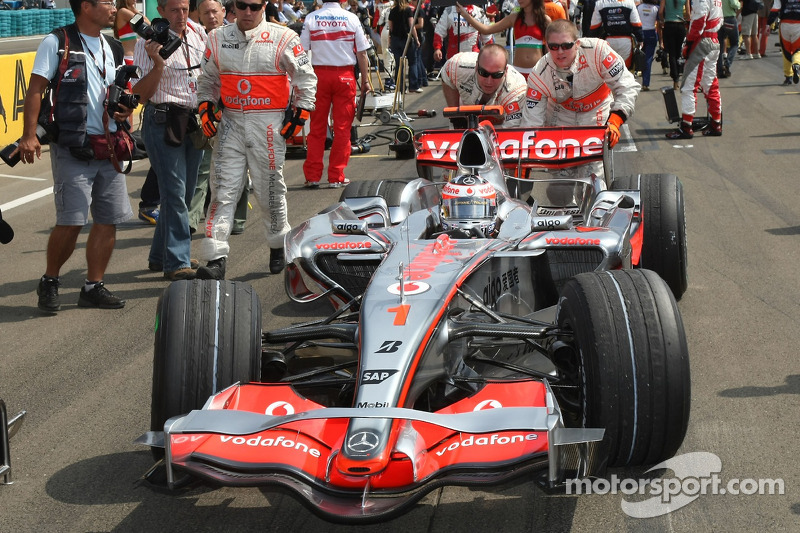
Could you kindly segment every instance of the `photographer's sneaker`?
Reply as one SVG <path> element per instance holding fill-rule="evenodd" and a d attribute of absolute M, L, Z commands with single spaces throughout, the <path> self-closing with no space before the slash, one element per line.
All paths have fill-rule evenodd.
<path fill-rule="evenodd" d="M 160 212 L 159 207 L 155 207 L 151 208 L 140 208 L 138 218 L 143 221 L 151 225 L 156 225 Z"/>
<path fill-rule="evenodd" d="M 58 291 L 60 283 L 58 278 L 54 278 L 43 276 L 40 280 L 37 288 L 38 302 L 38 308 L 42 311 L 48 313 L 55 313 L 60 311 L 60 301 Z"/>
<path fill-rule="evenodd" d="M 79 296 L 78 307 L 109 309 L 119 309 L 125 306 L 126 301 L 114 296 L 104 285 L 102 281 L 95 284 L 91 290 L 87 291 L 85 287 L 82 288 Z"/>

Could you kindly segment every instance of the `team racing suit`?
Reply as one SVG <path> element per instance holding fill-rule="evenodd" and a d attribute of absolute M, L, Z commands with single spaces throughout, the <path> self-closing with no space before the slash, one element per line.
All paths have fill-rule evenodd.
<path fill-rule="evenodd" d="M 442 82 L 449 87 L 458 91 L 461 105 L 479 104 L 484 95 L 478 84 L 476 69 L 478 53 L 474 52 L 463 52 L 455 55 L 446 62 L 442 69 Z M 506 115 L 504 127 L 518 127 L 522 118 L 522 106 L 524 102 L 527 85 L 524 77 L 511 66 L 509 66 L 503 83 L 484 105 L 503 105 Z"/>
<path fill-rule="evenodd" d="M 444 9 L 434 29 L 433 50 L 443 50 L 443 40 L 447 37 L 447 50 L 444 58 L 448 59 L 459 52 L 479 51 L 478 38 L 484 45 L 492 41 L 492 36 L 480 36 L 477 30 L 470 25 L 458 12 L 455 6 L 449 6 Z M 475 5 L 466 5 L 467 12 L 477 20 L 485 24 L 490 24 L 482 9 Z"/>
<path fill-rule="evenodd" d="M 575 62 L 567 69 L 560 69 L 553 62 L 549 53 L 543 56 L 536 64 L 527 80 L 527 93 L 521 126 L 526 128 L 546 126 L 591 126 L 606 125 L 610 112 L 620 115 L 623 120 L 629 119 L 634 112 L 635 102 L 641 87 L 618 54 L 603 40 L 592 38 L 580 38 Z M 601 178 L 603 170 L 601 161 L 578 167 L 564 175 L 585 176 L 593 173 Z"/>
<path fill-rule="evenodd" d="M 633 37 L 638 43 L 642 43 L 644 39 L 641 20 L 636 5 L 633 0 L 597 0 L 592 15 L 590 28 L 593 35 L 597 37 L 604 35 L 605 39 L 624 61 L 627 68 L 631 66 L 633 54 Z"/>
<path fill-rule="evenodd" d="M 203 71 L 198 81 L 198 101 L 221 102 L 223 110 L 212 158 L 214 170 L 211 180 L 212 199 L 207 213 L 204 239 L 200 242 L 200 258 L 209 261 L 228 256 L 229 250 L 228 240 L 238 199 L 247 183 L 245 170 L 249 169 L 255 195 L 263 212 L 269 248 L 283 248 L 283 238 L 290 228 L 287 218 L 286 188 L 282 174 L 285 152 L 285 140 L 280 134 L 290 96 L 290 83 L 294 87 L 295 107 L 314 110 L 316 77 L 297 34 L 288 28 L 262 21 L 258 26 L 243 33 L 235 23 L 213 30 L 209 36 L 203 62 Z"/>
<path fill-rule="evenodd" d="M 345 183 L 345 170 L 351 154 L 350 132 L 356 110 L 355 100 L 357 85 L 354 66 L 358 63 L 358 54 L 370 49 L 371 44 L 365 35 L 358 17 L 342 8 L 337 2 L 325 1 L 322 8 L 306 15 L 300 39 L 304 47 L 311 52 L 311 60 L 318 79 L 316 95 L 316 112 L 312 113 L 307 144 L 307 157 L 302 169 L 308 183 L 320 182 L 324 166 L 323 160 L 329 112 L 332 120 L 333 140 L 329 155 L 328 170 L 328 183 L 335 184 Z M 361 75 L 368 76 L 368 72 Z"/>
<path fill-rule="evenodd" d="M 721 133 L 721 99 L 719 90 L 716 66 L 720 51 L 717 32 L 722 24 L 723 18 L 721 0 L 695 0 L 692 4 L 691 20 L 687 35 L 683 53 L 687 60 L 684 66 L 684 75 L 681 85 L 682 130 L 690 134 L 696 107 L 696 98 L 697 88 L 701 89 L 706 99 L 708 111 L 712 122 L 708 133 L 715 132 Z"/>
<path fill-rule="evenodd" d="M 791 76 L 796 85 L 800 80 L 800 0 L 775 0 L 769 19 L 770 23 L 776 18 L 780 18 L 780 44 L 784 59 L 783 64 L 784 74 L 788 80 Z"/>

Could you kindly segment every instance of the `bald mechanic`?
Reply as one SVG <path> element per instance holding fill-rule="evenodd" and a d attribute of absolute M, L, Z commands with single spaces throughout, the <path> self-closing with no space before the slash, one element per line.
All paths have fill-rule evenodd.
<path fill-rule="evenodd" d="M 477 104 L 488 105 L 503 105 L 506 115 L 504 127 L 519 127 L 522 117 L 522 106 L 525 100 L 526 82 L 524 76 L 508 65 L 508 54 L 503 46 L 496 44 L 485 45 L 480 53 L 464 52 L 456 54 L 446 62 L 442 70 L 442 89 L 448 107 Z"/>

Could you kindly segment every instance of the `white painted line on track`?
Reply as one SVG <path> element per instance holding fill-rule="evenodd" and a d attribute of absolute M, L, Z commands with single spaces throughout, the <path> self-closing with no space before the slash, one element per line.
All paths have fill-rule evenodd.
<path fill-rule="evenodd" d="M 6 211 L 25 204 L 36 200 L 49 195 L 53 193 L 53 187 L 51 187 L 28 195 L 13 201 L 0 205 L 0 211 Z"/>
<path fill-rule="evenodd" d="M 637 152 L 638 150 L 634 141 L 630 133 L 629 127 L 627 123 L 622 125 L 622 137 L 620 141 L 614 149 L 614 151 L 618 153 L 627 152 Z"/>
<path fill-rule="evenodd" d="M 0 177 L 15 179 L 30 181 L 45 181 L 49 179 L 50 178 L 44 178 L 28 177 L 15 175 L 5 174 L 0 174 Z"/>

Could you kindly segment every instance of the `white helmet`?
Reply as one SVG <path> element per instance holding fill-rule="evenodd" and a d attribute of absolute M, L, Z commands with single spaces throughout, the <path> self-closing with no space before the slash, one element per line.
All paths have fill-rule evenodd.
<path fill-rule="evenodd" d="M 465 230 L 468 234 L 487 237 L 493 233 L 495 226 L 495 218 L 497 211 L 498 195 L 494 186 L 485 179 L 476 175 L 459 175 L 442 188 L 442 208 L 443 226 L 444 230 L 458 229 Z"/>

